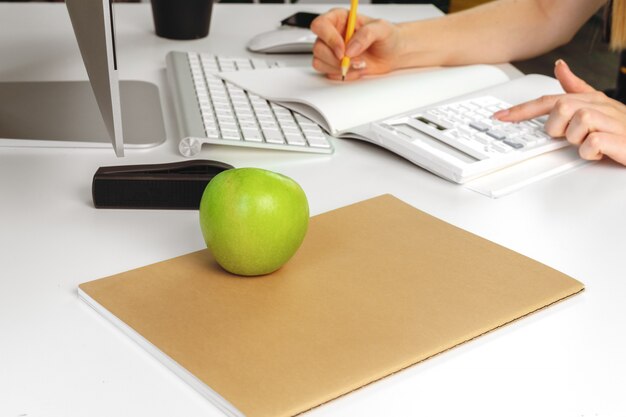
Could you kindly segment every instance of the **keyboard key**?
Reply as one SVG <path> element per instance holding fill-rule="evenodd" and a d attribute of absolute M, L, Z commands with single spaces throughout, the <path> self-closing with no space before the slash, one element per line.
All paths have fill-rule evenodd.
<path fill-rule="evenodd" d="M 238 118 L 242 119 L 249 118 L 254 118 L 252 110 L 248 108 L 244 107 L 239 107 L 235 106 L 235 114 L 236 112 Z"/>
<path fill-rule="evenodd" d="M 256 121 L 248 121 L 242 120 L 240 117 L 239 122 L 239 123 L 242 129 L 256 129 L 258 125 L 257 125 Z"/>
<path fill-rule="evenodd" d="M 277 123 L 273 121 L 271 121 L 259 120 L 259 123 L 263 129 L 273 129 L 278 130 L 279 127 Z"/>
<path fill-rule="evenodd" d="M 229 103 L 226 103 L 214 100 L 214 107 L 218 115 L 221 114 L 232 114 L 231 108 Z"/>
<path fill-rule="evenodd" d="M 303 132 L 308 141 L 308 139 L 311 139 L 315 140 L 318 139 L 326 139 L 326 138 L 322 131 L 318 132 L 305 131 Z"/>
<path fill-rule="evenodd" d="M 311 137 L 307 136 L 307 138 L 308 142 L 311 147 L 320 148 L 330 148 L 330 144 L 329 143 L 325 137 Z"/>
<path fill-rule="evenodd" d="M 235 123 L 230 123 L 226 122 L 224 123 L 220 123 L 220 128 L 224 130 L 238 130 L 238 125 Z"/>
<path fill-rule="evenodd" d="M 234 124 L 236 123 L 236 121 L 234 117 L 232 117 L 232 114 L 219 114 L 218 113 L 217 118 L 220 124 L 225 124 L 229 123 Z"/>
<path fill-rule="evenodd" d="M 276 114 L 277 118 L 286 118 L 293 119 L 293 115 L 288 110 L 284 109 L 279 109 L 272 107 L 273 112 Z"/>
<path fill-rule="evenodd" d="M 217 129 L 208 129 L 207 127 L 206 132 L 207 138 L 212 139 L 217 139 L 220 137 L 219 132 Z"/>
<path fill-rule="evenodd" d="M 231 108 L 230 103 L 227 97 L 225 96 L 214 96 L 212 102 L 213 100 L 213 104 L 216 109 L 225 109 L 230 110 Z"/>
<path fill-rule="evenodd" d="M 302 115 L 295 113 L 294 116 L 297 121 L 303 123 L 314 123 L 313 121 L 306 117 Z"/>
<path fill-rule="evenodd" d="M 284 144 L 285 142 L 282 133 L 278 131 L 270 132 L 264 131 L 265 138 L 266 142 L 274 144 Z"/>
<path fill-rule="evenodd" d="M 305 146 L 306 142 L 302 134 L 298 133 L 286 133 L 286 135 L 285 135 L 287 143 L 298 146 Z"/>
<path fill-rule="evenodd" d="M 218 129 L 218 127 L 216 123 L 214 122 L 206 122 L 205 120 L 204 124 L 205 130 L 210 131 L 214 130 L 217 131 Z"/>
<path fill-rule="evenodd" d="M 247 129 L 242 129 L 242 134 L 245 141 L 258 142 L 262 142 L 263 140 L 263 136 L 261 132 L 257 129 L 249 129 L 245 128 Z"/>
<path fill-rule="evenodd" d="M 222 130 L 222 138 L 226 140 L 239 140 L 242 138 L 241 137 L 238 131 L 234 130 Z"/>
<path fill-rule="evenodd" d="M 298 125 L 293 121 L 278 120 L 279 123 L 281 127 L 286 128 L 294 128 L 299 130 Z"/>

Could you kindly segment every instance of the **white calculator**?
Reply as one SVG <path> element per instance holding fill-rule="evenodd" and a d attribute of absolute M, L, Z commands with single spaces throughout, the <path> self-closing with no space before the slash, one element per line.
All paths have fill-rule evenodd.
<path fill-rule="evenodd" d="M 546 117 L 515 123 L 501 122 L 492 118 L 494 112 L 511 107 L 511 103 L 491 95 L 484 95 L 458 101 L 424 108 L 372 124 L 369 128 L 375 136 L 377 143 L 390 149 L 417 164 L 443 177 L 458 183 L 464 182 L 544 153 L 568 146 L 568 142 L 561 138 L 553 138 L 546 134 L 543 127 Z"/>

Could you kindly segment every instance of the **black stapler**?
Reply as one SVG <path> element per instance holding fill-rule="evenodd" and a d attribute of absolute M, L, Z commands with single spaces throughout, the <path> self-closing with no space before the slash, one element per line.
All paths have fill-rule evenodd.
<path fill-rule="evenodd" d="M 211 179 L 222 171 L 235 168 L 228 164 L 216 161 L 206 160 L 192 160 L 173 163 L 141 165 L 102 167 L 97 170 L 93 178 L 92 189 L 93 202 L 96 208 L 167 209 L 198 209 L 204 189 Z"/>

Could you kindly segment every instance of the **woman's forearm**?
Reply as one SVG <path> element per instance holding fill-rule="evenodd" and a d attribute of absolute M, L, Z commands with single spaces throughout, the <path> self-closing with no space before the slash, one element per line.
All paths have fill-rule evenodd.
<path fill-rule="evenodd" d="M 445 65 L 458 65 L 478 63 L 499 63 L 528 58 L 548 51 L 569 41 L 583 23 L 604 4 L 606 0 L 498 0 L 466 11 L 452 14 L 436 19 L 399 24 L 401 33 L 402 51 L 397 58 L 396 67 L 402 68 L 418 66 Z"/>

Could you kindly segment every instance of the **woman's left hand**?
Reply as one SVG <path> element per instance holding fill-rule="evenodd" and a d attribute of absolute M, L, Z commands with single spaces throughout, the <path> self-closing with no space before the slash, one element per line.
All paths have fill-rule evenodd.
<path fill-rule="evenodd" d="M 517 122 L 545 115 L 550 115 L 544 126 L 546 133 L 553 137 L 564 137 L 571 143 L 579 147 L 579 154 L 583 159 L 592 160 L 599 160 L 605 155 L 626 166 L 626 105 L 608 97 L 603 93 L 596 90 L 574 74 L 563 60 L 558 60 L 555 65 L 555 75 L 560 82 L 566 94 L 545 96 L 495 113 L 494 118 L 507 122 Z"/>

